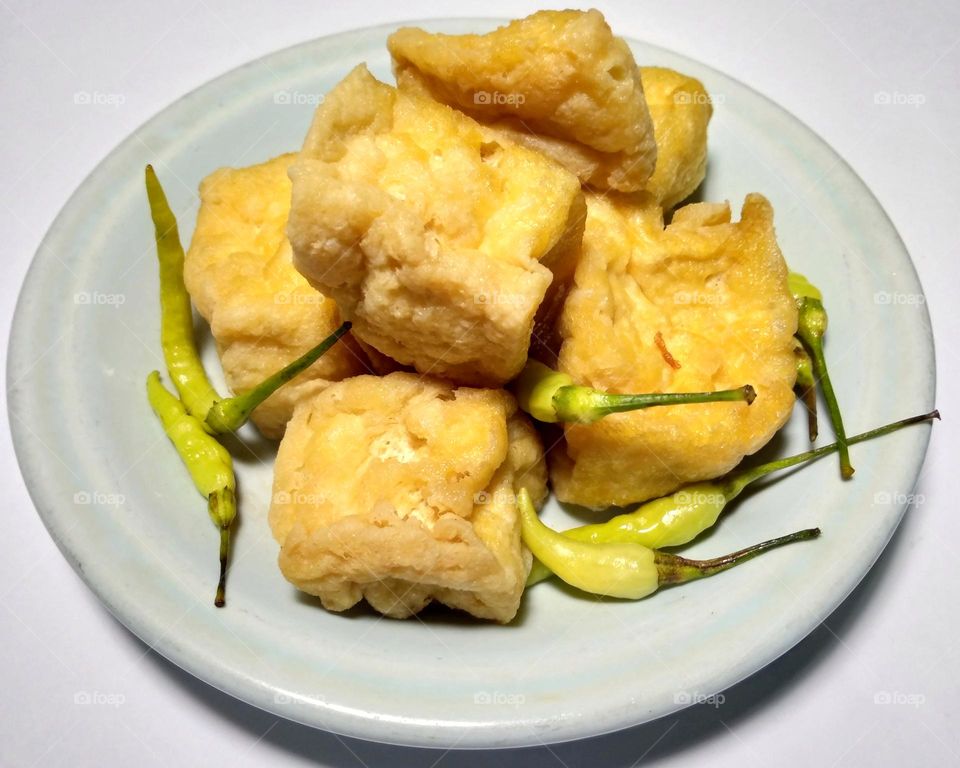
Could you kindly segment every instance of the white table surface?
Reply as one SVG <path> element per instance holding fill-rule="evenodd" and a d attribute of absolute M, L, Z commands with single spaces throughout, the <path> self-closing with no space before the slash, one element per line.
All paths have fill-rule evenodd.
<path fill-rule="evenodd" d="M 337 737 L 278 719 L 208 687 L 154 654 L 107 613 L 60 556 L 31 505 L 5 428 L 0 436 L 0 470 L 4 527 L 0 542 L 0 697 L 0 765 L 277 766 L 590 765 L 819 765 L 960 765 L 960 632 L 957 558 L 960 553 L 960 474 L 951 458 L 958 456 L 958 412 L 957 205 L 960 201 L 960 6 L 950 0 L 905 3 L 800 1 L 770 3 L 598 3 L 617 32 L 675 49 L 742 80 L 783 105 L 825 138 L 871 186 L 901 232 L 923 280 L 938 344 L 938 403 L 947 420 L 936 427 L 915 504 L 873 572 L 829 620 L 786 656 L 728 692 L 721 706 L 703 705 L 620 734 L 554 747 L 491 753 L 450 753 L 388 747 Z M 4 353 L 15 300 L 30 260 L 48 226 L 66 199 L 101 158 L 142 122 L 190 89 L 248 60 L 303 40 L 369 24 L 444 16 L 522 16 L 540 6 L 529 2 L 448 3 L 433 0 L 351 3 L 185 0 L 69 3 L 62 0 L 0 0 L 0 219 L 5 244 L 0 294 Z M 78 91 L 121 95 L 120 104 L 74 104 Z M 890 105 L 874 104 L 876 93 L 892 94 Z"/>

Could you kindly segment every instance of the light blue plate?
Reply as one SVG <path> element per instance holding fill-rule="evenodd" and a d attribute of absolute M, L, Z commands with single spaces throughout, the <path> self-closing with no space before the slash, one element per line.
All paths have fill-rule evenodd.
<path fill-rule="evenodd" d="M 61 211 L 32 264 L 17 307 L 9 354 L 9 411 L 19 461 L 36 507 L 65 557 L 115 615 L 145 642 L 197 677 L 252 704 L 317 727 L 373 740 L 413 745 L 479 747 L 534 744 L 590 736 L 650 720 L 727 688 L 790 649 L 834 609 L 871 567 L 897 526 L 923 460 L 929 429 L 922 426 L 852 450 L 857 479 L 843 484 L 831 458 L 745 499 L 710 535 L 690 549 L 694 556 L 717 555 L 797 528 L 822 525 L 822 539 L 779 550 L 733 571 L 634 603 L 601 602 L 543 584 L 530 591 L 518 621 L 507 627 L 476 623 L 437 612 L 401 623 L 360 611 L 334 616 L 300 595 L 281 577 L 266 520 L 273 447 L 255 442 L 256 454 L 237 450 L 242 505 L 225 610 L 211 606 L 216 576 L 216 530 L 146 403 L 143 384 L 147 371 L 161 368 L 155 255 L 142 182 L 144 164 L 155 163 L 188 240 L 196 212 L 198 182 L 218 166 L 250 164 L 299 147 L 317 100 L 357 63 L 365 60 L 379 78 L 391 79 L 385 40 L 394 27 L 378 27 L 321 39 L 251 62 L 187 95 L 145 124 L 99 165 Z M 762 191 L 775 204 L 780 242 L 789 261 L 823 287 L 832 322 L 828 353 L 851 433 L 933 407 L 935 353 L 921 287 L 903 243 L 871 192 L 834 152 L 796 119 L 749 88 L 699 63 L 635 41 L 637 61 L 674 67 L 703 80 L 716 102 L 704 199 L 740 202 L 748 191 Z M 775 448 L 783 454 L 804 449 L 804 424 L 799 411 Z M 483 31 L 492 21 L 425 22 L 439 32 Z M 554 504 L 545 514 L 558 525 L 566 515 Z M 209 340 L 205 361 L 219 371 Z"/>

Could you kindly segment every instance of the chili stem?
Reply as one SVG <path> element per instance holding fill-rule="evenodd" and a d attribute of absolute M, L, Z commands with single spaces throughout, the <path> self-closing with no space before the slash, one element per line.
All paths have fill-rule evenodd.
<path fill-rule="evenodd" d="M 675 393 L 620 394 L 609 393 L 582 386 L 569 386 L 561 387 L 554 396 L 553 402 L 559 421 L 570 423 L 592 423 L 612 413 L 631 411 L 657 406 L 693 404 L 715 402 L 746 402 L 749 406 L 754 400 L 757 394 L 752 386 L 746 385 L 740 388 L 711 392 Z"/>
<path fill-rule="evenodd" d="M 765 475 L 803 463 L 813 461 L 822 457 L 840 451 L 842 444 L 838 441 L 828 445 L 792 456 L 775 460 L 729 475 L 723 485 L 723 492 L 728 501 L 739 495 L 746 486 Z M 894 432 L 908 426 L 940 418 L 939 410 L 935 410 L 928 413 L 911 417 L 859 434 L 847 439 L 846 444 L 855 444 Z"/>
<path fill-rule="evenodd" d="M 812 359 L 798 340 L 795 350 L 797 361 L 797 376 L 794 389 L 801 402 L 804 406 L 807 414 L 809 442 L 814 443 L 818 438 L 818 406 L 816 394 L 816 383 L 813 371 Z"/>
<path fill-rule="evenodd" d="M 717 558 L 698 560 L 690 559 L 677 555 L 655 550 L 655 562 L 658 572 L 660 585 L 679 584 L 710 576 L 736 566 L 772 549 L 791 543 L 817 538 L 820 534 L 820 528 L 810 528 L 772 539 Z"/>
<path fill-rule="evenodd" d="M 814 372 L 820 383 L 837 439 L 841 473 L 843 479 L 850 479 L 855 471 L 850 461 L 847 439 L 839 405 L 826 363 L 823 346 L 823 337 L 826 330 L 827 316 L 822 304 L 817 298 L 805 297 L 798 301 L 800 316 L 797 335 L 811 355 Z"/>
<path fill-rule="evenodd" d="M 220 532 L 220 549 L 219 553 L 220 561 L 220 566 L 219 579 L 214 603 L 216 607 L 223 607 L 225 604 L 225 591 L 227 564 L 230 547 L 230 531 L 229 527 L 221 527 Z"/>
<path fill-rule="evenodd" d="M 348 321 L 343 324 L 319 344 L 245 393 L 233 397 L 217 400 L 210 408 L 205 418 L 206 426 L 213 432 L 217 434 L 236 431 L 248 420 L 253 410 L 278 389 L 308 368 L 334 345 L 343 336 L 350 330 L 352 324 Z"/>

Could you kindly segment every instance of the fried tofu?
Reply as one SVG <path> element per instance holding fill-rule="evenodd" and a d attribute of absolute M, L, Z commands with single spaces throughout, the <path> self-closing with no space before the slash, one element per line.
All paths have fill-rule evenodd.
<path fill-rule="evenodd" d="M 500 135 L 545 154 L 577 175 L 582 182 L 603 190 L 640 191 L 655 169 L 657 146 L 639 72 L 630 49 L 623 40 L 614 36 L 599 10 L 581 11 L 541 11 L 484 35 L 436 35 L 417 28 L 401 28 L 387 40 L 400 90 L 428 94 L 439 102 L 454 106 L 495 129 Z"/>
<path fill-rule="evenodd" d="M 653 125 L 657 148 L 657 163 L 653 174 L 643 187 L 665 208 L 672 208 L 692 194 L 704 179 L 707 165 L 707 129 L 713 110 L 711 97 L 700 81 L 670 69 L 658 67 L 640 67 L 640 74 Z"/>
<path fill-rule="evenodd" d="M 546 470 L 537 433 L 506 391 L 459 388 L 440 380 L 402 372 L 383 377 L 359 376 L 331 386 L 299 405 L 279 447 L 269 522 L 280 547 L 279 564 L 284 576 L 300 590 L 319 596 L 326 609 L 342 612 L 364 599 L 377 611 L 397 619 L 412 616 L 434 600 L 483 618 L 508 623 L 516 613 L 532 559 L 522 544 L 515 497 L 525 487 L 538 502 L 546 497 Z"/>
<path fill-rule="evenodd" d="M 586 208 L 577 178 L 535 152 L 502 142 L 467 116 L 434 101 L 398 91 L 378 81 L 361 65 L 336 86 L 318 108 L 301 153 L 290 169 L 293 194 L 288 230 L 297 269 L 319 290 L 335 299 L 357 338 L 401 364 L 466 385 L 499 386 L 514 377 L 525 363 L 535 321 L 548 326 L 575 266 Z"/>
<path fill-rule="evenodd" d="M 739 222 L 732 223 L 729 204 L 695 204 L 677 210 L 670 225 L 664 229 L 660 207 L 652 200 L 588 197 L 588 217 L 581 260 L 560 322 L 561 348 L 558 367 L 581 384 L 622 393 L 704 391 L 752 385 L 758 394 L 754 403 L 732 402 L 669 406 L 611 415 L 591 425 L 564 425 L 564 440 L 550 453 L 550 477 L 558 499 L 591 508 L 631 504 L 673 492 L 686 483 L 719 477 L 767 443 L 787 420 L 794 402 L 796 306 L 787 286 L 787 269 L 776 240 L 771 203 L 758 194 L 747 196 Z"/>
<path fill-rule="evenodd" d="M 290 207 L 290 182 L 286 172 L 295 155 L 287 154 L 248 168 L 223 168 L 206 177 L 200 187 L 201 204 L 194 234 L 185 260 L 184 277 L 189 293 L 200 314 L 209 322 L 229 388 L 241 394 L 309 350 L 335 330 L 342 322 L 335 302 L 315 290 L 293 267 L 291 249 L 284 232 Z M 252 420 L 266 437 L 280 438 L 297 402 L 334 381 L 366 372 L 363 352 L 347 336 L 297 378 L 280 388 L 253 412 Z"/>

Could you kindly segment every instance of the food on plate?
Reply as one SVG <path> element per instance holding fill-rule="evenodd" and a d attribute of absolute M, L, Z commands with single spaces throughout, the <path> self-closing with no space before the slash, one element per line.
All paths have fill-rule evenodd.
<path fill-rule="evenodd" d="M 740 564 L 769 550 L 786 544 L 817 538 L 820 534 L 819 528 L 805 529 L 751 546 L 723 556 L 706 560 L 694 560 L 650 548 L 632 541 L 608 541 L 597 543 L 571 538 L 549 528 L 540 521 L 528 494 L 521 490 L 519 500 L 523 540 L 535 556 L 567 584 L 593 594 L 628 599 L 641 599 L 655 592 L 661 586 L 679 584 L 711 576 Z"/>
<path fill-rule="evenodd" d="M 707 165 L 707 129 L 713 110 L 711 97 L 700 81 L 670 69 L 659 67 L 640 67 L 640 74 L 653 125 L 657 149 L 657 162 L 653 173 L 644 186 L 664 208 L 672 208 L 692 194 L 704 179 Z"/>
<path fill-rule="evenodd" d="M 839 405 L 831 380 L 824 355 L 823 338 L 827 328 L 828 320 L 826 311 L 822 303 L 822 294 L 807 278 L 797 273 L 790 273 L 788 284 L 798 306 L 798 324 L 797 337 L 809 355 L 813 375 L 820 384 L 837 439 L 841 446 L 839 453 L 841 476 L 845 479 L 850 479 L 855 471 L 850 461 L 845 430 Z"/>
<path fill-rule="evenodd" d="M 612 392 L 666 392 L 726 389 L 749 382 L 757 392 L 754 403 L 710 403 L 615 414 L 593 424 L 564 424 L 564 440 L 550 452 L 551 484 L 560 500 L 594 508 L 634 503 L 670 493 L 686 483 L 718 477 L 731 470 L 743 457 L 757 451 L 783 426 L 793 406 L 796 369 L 793 336 L 797 328 L 797 307 L 787 287 L 787 271 L 774 232 L 772 207 L 764 197 L 748 195 L 739 222 L 732 223 L 728 204 L 693 204 L 677 210 L 670 225 L 663 227 L 659 206 L 632 199 L 589 195 L 589 210 L 580 263 L 560 321 L 561 347 L 558 368 L 580 384 Z"/>
<path fill-rule="evenodd" d="M 612 393 L 574 384 L 572 377 L 552 369 L 536 360 L 530 359 L 515 382 L 515 388 L 520 408 L 539 421 L 547 423 L 571 423 L 590 424 L 611 414 L 669 405 L 691 405 L 709 402 L 753 402 L 756 394 L 750 385 L 722 391 L 700 392 L 625 394 Z"/>
<path fill-rule="evenodd" d="M 316 113 L 299 158 L 291 168 L 293 200 L 288 229 L 297 267 L 314 285 L 335 300 L 358 338 L 400 363 L 465 384 L 495 386 L 514 378 L 525 362 L 538 309 L 551 305 L 547 289 L 558 290 L 572 272 L 582 227 L 584 204 L 577 178 L 532 151 L 499 142 L 470 118 L 435 102 L 400 92 L 376 80 L 360 65 L 328 94 Z"/>
<path fill-rule="evenodd" d="M 236 516 L 236 483 L 230 454 L 212 435 L 238 429 L 269 396 L 322 357 L 350 329 L 347 322 L 312 350 L 239 396 L 222 398 L 211 384 L 201 361 L 194 336 L 191 303 L 184 282 L 184 254 L 179 238 L 178 224 L 154 169 L 148 164 L 145 170 L 145 185 L 154 229 L 159 268 L 161 319 L 161 344 L 168 370 L 180 396 L 175 398 L 162 384 L 158 372 L 154 371 L 147 378 L 148 401 L 188 470 L 198 490 L 208 501 L 208 512 L 220 531 L 220 575 L 215 600 L 216 607 L 224 606 L 226 570 L 230 549 L 230 528 Z"/>
<path fill-rule="evenodd" d="M 400 372 L 383 377 L 359 376 L 333 385 L 298 406 L 278 450 L 269 525 L 281 547 L 279 563 L 284 576 L 302 591 L 319 596 L 325 608 L 341 612 L 363 599 L 383 614 L 400 618 L 413 615 L 434 600 L 483 618 L 506 622 L 515 616 L 530 565 L 530 555 L 522 547 L 515 497 L 522 487 L 539 503 L 546 496 L 546 474 L 538 435 L 506 391 L 457 387 L 442 380 Z"/>
<path fill-rule="evenodd" d="M 146 386 L 150 404 L 189 472 L 197 489 L 208 501 L 208 514 L 220 532 L 220 564 L 219 579 L 215 597 L 215 605 L 221 608 L 225 603 L 226 570 L 230 549 L 230 530 L 236 516 L 236 483 L 231 456 L 216 439 L 207 433 L 201 421 L 189 413 L 181 400 L 171 394 L 162 384 L 158 372 L 154 371 L 148 377 Z"/>
<path fill-rule="evenodd" d="M 201 206 L 184 267 L 184 280 L 199 313 L 210 325 L 229 388 L 236 393 L 245 392 L 322 342 L 343 323 L 335 302 L 315 290 L 293 267 L 290 246 L 284 232 L 290 207 L 290 182 L 286 172 L 295 155 L 287 154 L 247 168 L 222 168 L 206 177 L 200 187 Z M 301 375 L 278 390 L 253 412 L 252 421 L 266 437 L 279 439 L 296 403 L 334 381 L 368 372 L 366 356 L 349 335 Z"/>
<path fill-rule="evenodd" d="M 214 604 L 221 608 L 225 603 L 225 579 L 230 547 L 229 538 L 230 528 L 236 515 L 236 486 L 230 453 L 212 436 L 235 431 L 248 421 L 253 411 L 280 387 L 305 370 L 317 360 L 349 330 L 349 323 L 345 323 L 322 343 L 257 386 L 241 395 L 221 399 L 214 391 L 215 398 L 205 418 L 198 418 L 188 411 L 182 400 L 169 393 L 161 382 L 158 371 L 152 372 L 147 381 L 148 400 L 191 475 L 197 488 L 208 500 L 209 514 L 220 530 L 220 577 Z M 186 351 L 178 359 L 199 370 L 205 381 L 206 376 L 198 357 Z M 191 333 L 188 344 L 194 344 Z M 173 352 L 176 348 L 171 345 L 167 348 Z"/>
<path fill-rule="evenodd" d="M 690 542 L 701 533 L 714 525 L 726 506 L 751 484 L 777 471 L 809 463 L 840 450 L 841 444 L 838 442 L 796 455 L 770 461 L 760 465 L 735 470 L 717 481 L 691 484 L 668 496 L 646 502 L 635 509 L 611 518 L 605 522 L 585 525 L 563 531 L 564 536 L 578 541 L 594 543 L 631 542 L 655 549 L 680 546 Z M 849 438 L 848 444 L 858 443 L 895 432 L 910 425 L 929 422 L 940 418 L 938 410 L 889 424 Z M 527 587 L 551 576 L 551 570 L 535 558 L 527 582 Z"/>
<path fill-rule="evenodd" d="M 504 136 L 547 155 L 577 174 L 581 181 L 597 188 L 630 191 L 640 190 L 655 171 L 657 145 L 640 75 L 631 51 L 623 40 L 614 36 L 602 15 L 597 11 L 541 11 L 483 35 L 436 35 L 417 28 L 402 28 L 387 39 L 399 88 L 428 95 L 456 108 L 501 132 Z"/>
<path fill-rule="evenodd" d="M 439 35 L 408 27 L 388 38 L 398 88 L 377 81 L 361 63 L 323 98 L 299 152 L 246 168 L 220 169 L 202 181 L 200 215 L 185 257 L 172 211 L 150 166 L 146 178 L 160 267 L 162 348 L 178 399 L 151 373 L 147 397 L 220 529 L 220 579 L 215 603 L 222 606 L 237 495 L 232 458 L 215 436 L 235 431 L 251 417 L 265 435 L 280 438 L 268 518 L 284 578 L 334 612 L 365 602 L 387 617 L 406 618 L 435 602 L 504 624 L 515 619 L 525 587 L 552 576 L 589 593 L 637 600 L 664 586 L 711 576 L 783 544 L 816 538 L 819 528 L 806 529 L 710 560 L 691 560 L 662 549 L 686 545 L 711 527 L 747 486 L 773 473 L 838 453 L 843 478 L 852 476 L 848 446 L 940 417 L 936 410 L 847 438 L 822 351 L 827 319 L 819 290 L 802 275 L 788 272 L 773 229 L 773 206 L 761 194 L 748 195 L 735 222 L 728 203 L 697 203 L 677 208 L 705 179 L 712 100 L 701 82 L 668 68 L 638 65 L 597 11 L 542 11 L 483 35 Z M 750 467 L 737 466 L 783 427 L 798 396 L 806 407 L 810 442 L 817 439 L 816 382 L 820 381 L 838 442 Z M 621 514 L 559 533 L 540 522 L 536 508 L 547 496 L 549 482 L 558 500 L 594 509 L 640 504 Z M 233 397 L 220 397 L 202 367 L 193 333 L 190 296 L 212 330 Z M 536 426 L 550 441 L 546 458 Z"/>

